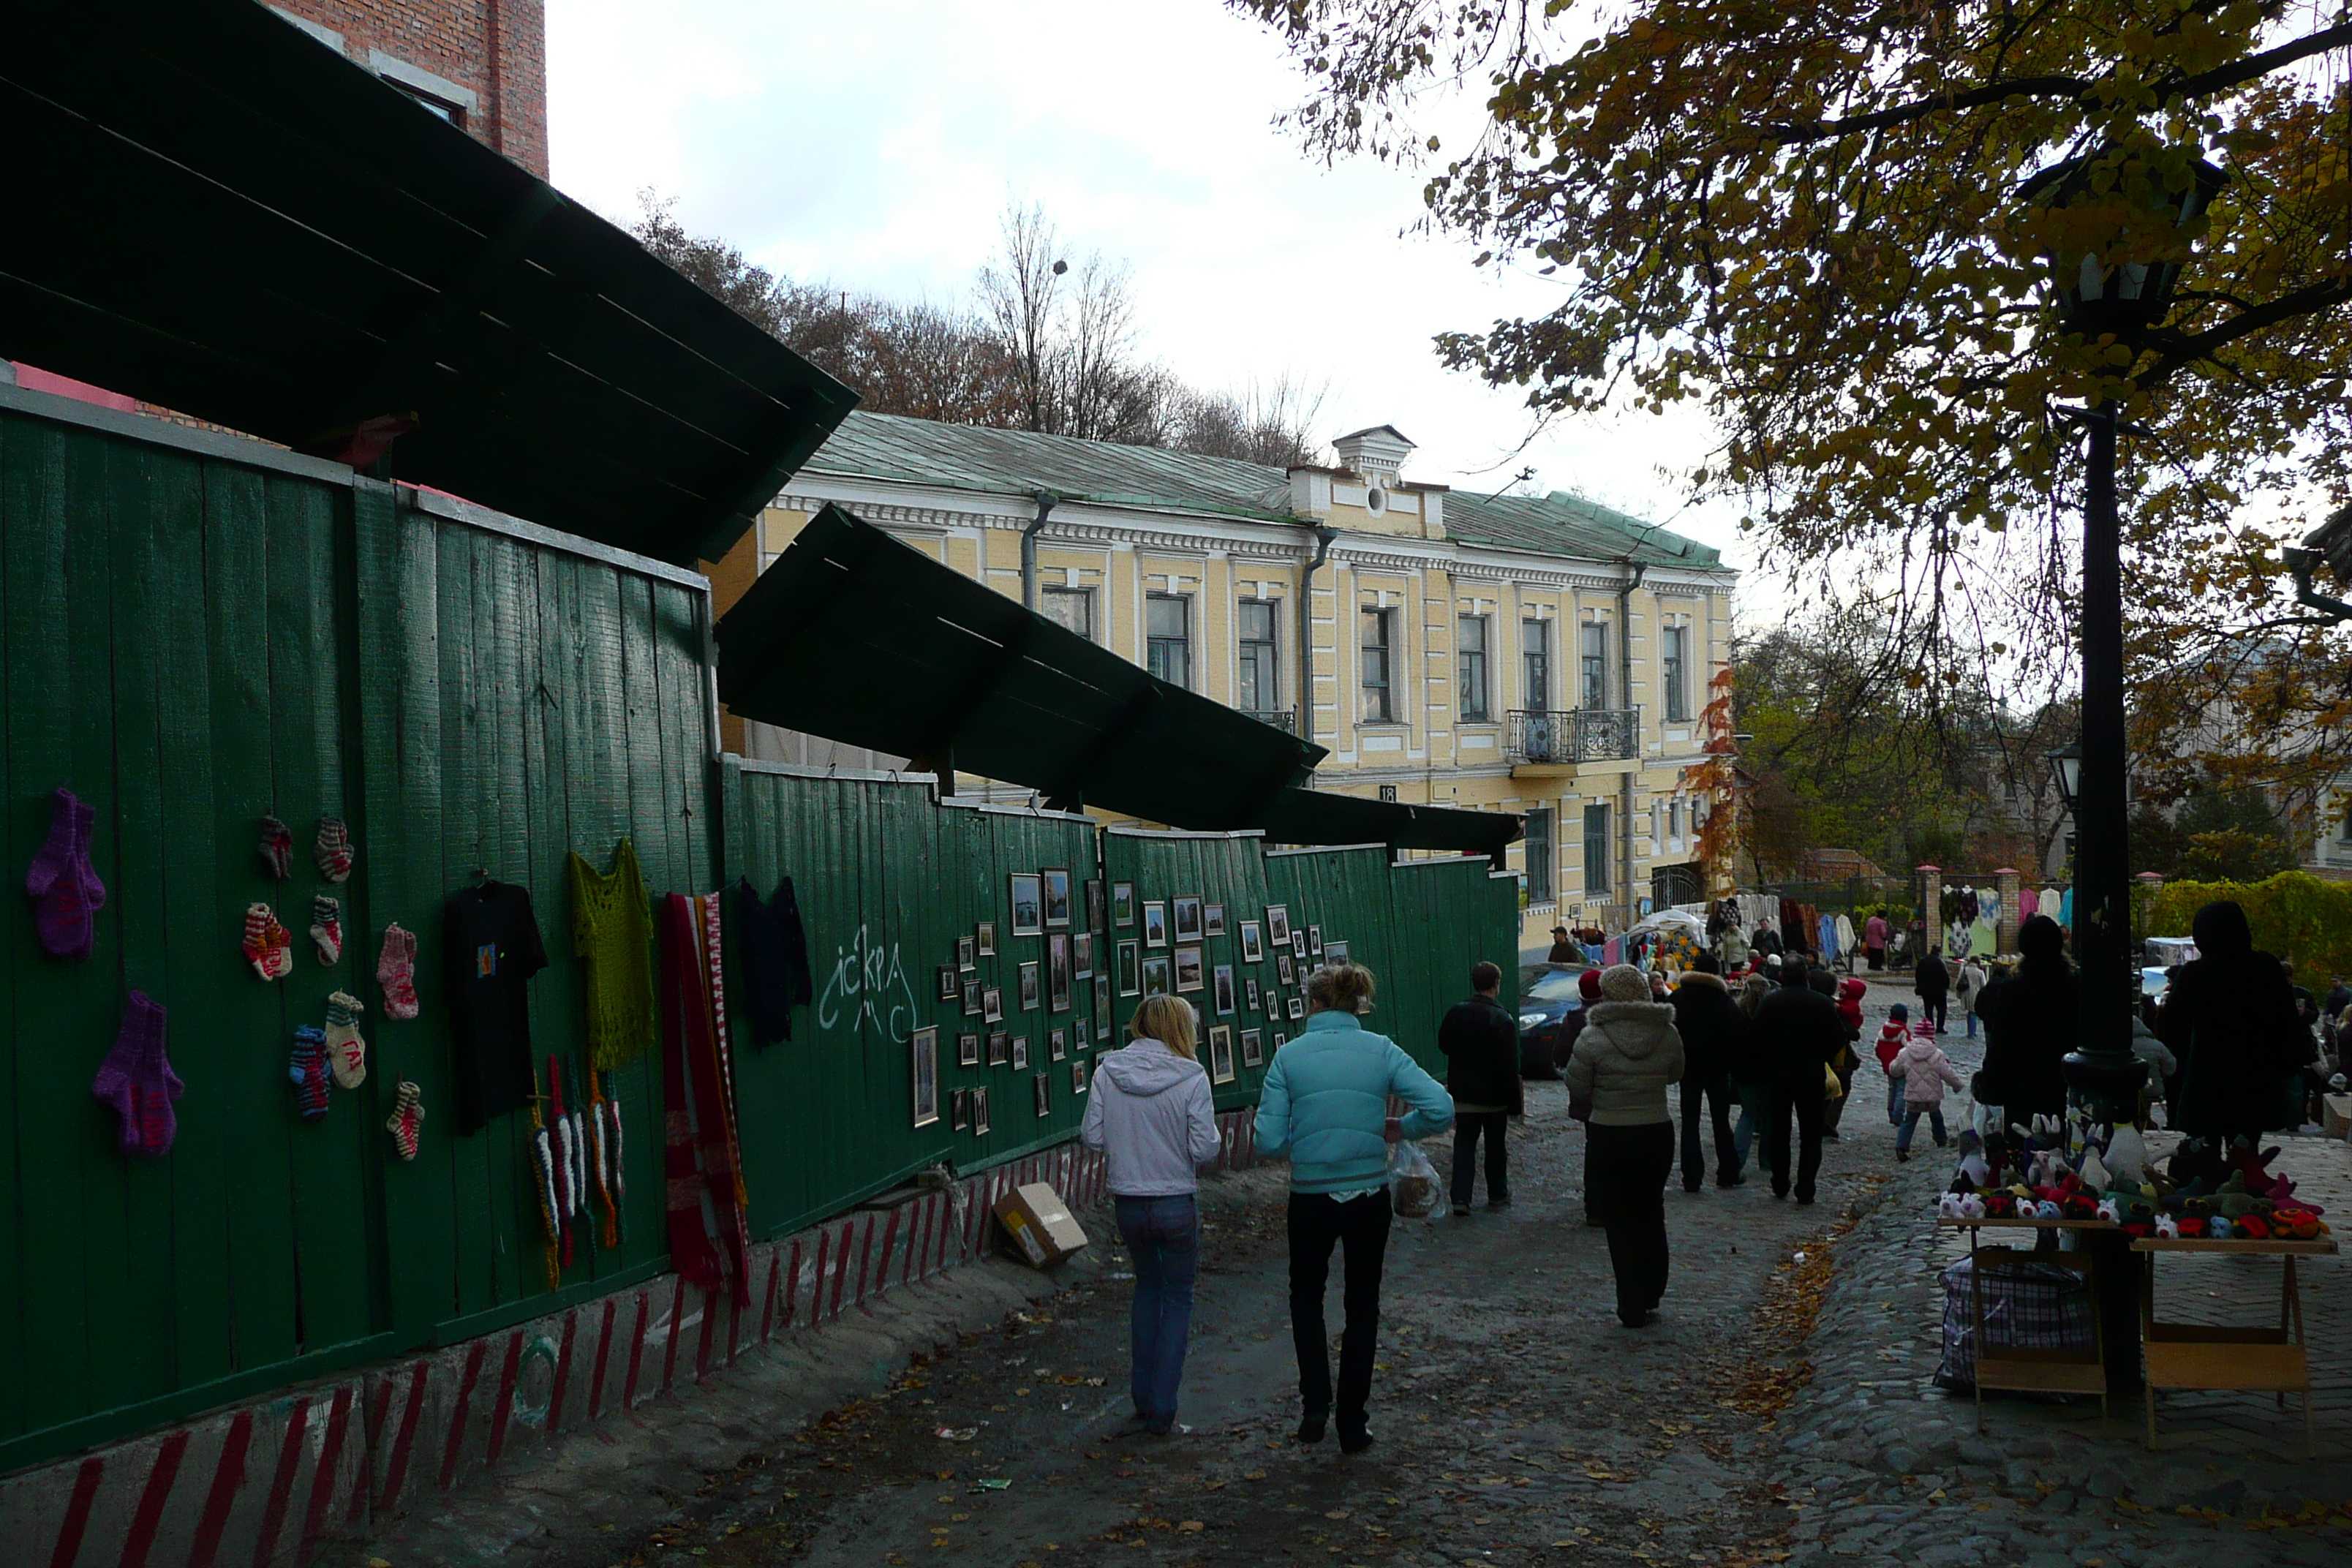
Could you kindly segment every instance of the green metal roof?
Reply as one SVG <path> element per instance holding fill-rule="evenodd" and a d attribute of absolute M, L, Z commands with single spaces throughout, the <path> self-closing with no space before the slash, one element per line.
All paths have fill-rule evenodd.
<path fill-rule="evenodd" d="M 1294 525 L 1286 470 L 1264 464 L 1013 430 L 950 425 L 894 416 L 853 411 L 805 466 L 806 470 L 995 494 L 1024 494 L 1044 488 L 1068 499 L 1152 509 L 1222 514 Z M 1543 497 L 1485 497 L 1454 489 L 1444 497 L 1444 514 L 1448 535 L 1464 542 L 1584 560 L 1711 567 L 1720 565 L 1718 551 L 1560 490 Z"/>
<path fill-rule="evenodd" d="M 633 238 L 250 0 L 79 0 L 79 4 L 0 5 L 0 144 L 6 175 L 0 233 L 0 354 L 310 453 L 371 462 L 350 447 L 354 426 L 414 416 L 375 468 L 572 533 L 680 564 L 721 554 L 855 401 L 847 391 L 647 252 Z"/>

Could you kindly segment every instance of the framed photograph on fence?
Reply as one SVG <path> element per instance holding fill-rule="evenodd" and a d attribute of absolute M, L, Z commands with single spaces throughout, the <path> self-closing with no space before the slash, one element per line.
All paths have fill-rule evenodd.
<path fill-rule="evenodd" d="M 1204 924 L 1204 936 L 1212 938 L 1222 937 L 1226 934 L 1226 922 L 1225 907 L 1220 903 L 1211 903 L 1204 906 L 1203 917 Z"/>
<path fill-rule="evenodd" d="M 1202 951 L 1198 946 L 1178 947 L 1174 952 L 1175 988 L 1180 994 L 1202 990 L 1205 986 Z"/>
<path fill-rule="evenodd" d="M 1046 974 L 1049 1009 L 1056 1012 L 1068 1010 L 1071 1005 L 1072 988 L 1072 947 L 1069 933 L 1054 931 L 1047 938 Z"/>
<path fill-rule="evenodd" d="M 1244 977 L 1244 1003 L 1245 1010 L 1253 1012 L 1262 1011 L 1260 984 L 1256 975 Z"/>
<path fill-rule="evenodd" d="M 1269 905 L 1265 912 L 1266 932 L 1268 940 L 1277 947 L 1288 943 L 1291 936 L 1287 906 Z"/>
<path fill-rule="evenodd" d="M 1308 957 L 1308 949 L 1307 933 L 1304 929 L 1294 929 L 1291 938 L 1291 946 L 1294 956 L 1302 961 Z"/>
<path fill-rule="evenodd" d="M 1213 1003 L 1214 1014 L 1221 1016 L 1231 1016 L 1237 1012 L 1234 973 L 1233 965 L 1220 964 L 1213 969 Z"/>
<path fill-rule="evenodd" d="M 990 1024 L 1001 1023 L 1004 1017 L 1001 989 L 996 987 L 987 987 L 983 994 L 983 1020 Z"/>
<path fill-rule="evenodd" d="M 1011 932 L 1015 936 L 1041 934 L 1044 929 L 1041 882 L 1037 873 L 1016 873 L 1009 874 Z"/>
<path fill-rule="evenodd" d="M 1072 925 L 1072 895 L 1071 874 L 1067 869 L 1046 868 L 1042 872 L 1044 922 L 1046 927 L 1066 929 Z"/>
<path fill-rule="evenodd" d="M 976 924 L 977 952 L 979 956 L 997 956 L 996 922 L 992 921 L 983 921 Z"/>
<path fill-rule="evenodd" d="M 935 1123 L 940 1120 L 938 1063 L 938 1027 L 927 1026 L 913 1030 L 910 1038 L 910 1067 L 913 1125 L 918 1128 Z"/>
<path fill-rule="evenodd" d="M 985 991 L 976 974 L 964 977 L 962 981 L 961 1012 L 968 1016 L 981 1016 L 983 1012 Z"/>
<path fill-rule="evenodd" d="M 1089 982 L 1095 974 L 1095 934 L 1091 931 L 1082 931 L 1075 934 L 1070 940 L 1072 978 L 1074 982 Z"/>
<path fill-rule="evenodd" d="M 1287 986 L 1295 984 L 1295 970 L 1292 957 L 1287 952 L 1277 955 L 1276 963 L 1276 973 L 1281 985 Z"/>
<path fill-rule="evenodd" d="M 1242 921 L 1239 925 L 1242 961 L 1251 964 L 1264 962 L 1265 952 L 1261 922 L 1257 921 Z"/>
<path fill-rule="evenodd" d="M 1349 963 L 1349 946 L 1347 942 L 1335 940 L 1327 944 L 1325 951 L 1325 965 L 1334 969 Z"/>
<path fill-rule="evenodd" d="M 952 963 L 939 966 L 937 976 L 939 1000 L 945 1002 L 958 1000 L 961 984 L 958 970 Z"/>
<path fill-rule="evenodd" d="M 1094 980 L 1095 1008 L 1099 1019 L 1108 1019 L 1112 1011 L 1111 981 L 1107 974 L 1097 973 Z"/>
<path fill-rule="evenodd" d="M 1143 917 L 1143 942 L 1146 948 L 1164 948 L 1169 945 L 1167 907 L 1163 900 L 1145 900 L 1142 906 Z"/>
<path fill-rule="evenodd" d="M 964 1089 L 956 1089 L 950 1094 L 951 1129 L 955 1131 L 963 1131 L 969 1127 L 971 1097 L 971 1091 Z"/>
<path fill-rule="evenodd" d="M 1143 994 L 1147 997 L 1170 994 L 1170 959 L 1163 955 L 1145 958 L 1142 964 Z"/>
<path fill-rule="evenodd" d="M 1136 922 L 1136 906 L 1134 884 L 1127 882 L 1116 882 L 1111 887 L 1111 910 L 1113 925 L 1121 928 L 1132 927 Z"/>
<path fill-rule="evenodd" d="M 1009 1034 L 1003 1031 L 994 1031 L 988 1035 L 987 1064 L 992 1067 L 1007 1065 L 1010 1059 L 1011 1041 Z"/>
<path fill-rule="evenodd" d="M 1015 1071 L 1024 1070 L 1028 1068 L 1030 1056 L 1028 1037 L 1025 1034 L 1013 1037 L 1011 1065 Z"/>
<path fill-rule="evenodd" d="M 1323 956 L 1324 947 L 1321 932 L 1318 925 L 1310 925 L 1307 929 L 1307 948 L 1310 956 L 1319 959 Z"/>
<path fill-rule="evenodd" d="M 1240 1034 L 1241 1062 L 1243 1066 L 1255 1068 L 1264 1065 L 1263 1032 L 1259 1029 L 1243 1029 Z"/>
<path fill-rule="evenodd" d="M 1172 906 L 1174 940 L 1179 942 L 1201 941 L 1202 937 L 1203 908 L 1202 900 L 1196 896 L 1173 898 Z"/>
<path fill-rule="evenodd" d="M 968 972 L 976 969 L 977 944 L 974 937 L 963 936 L 957 939 L 956 967 L 961 971 Z"/>
<path fill-rule="evenodd" d="M 1074 1095 L 1085 1095 L 1088 1090 L 1087 1064 L 1082 1061 L 1075 1061 L 1070 1065 L 1071 1090 Z"/>
<path fill-rule="evenodd" d="M 1098 879 L 1087 879 L 1084 883 L 1084 923 L 1086 931 L 1091 932 L 1105 930 L 1106 915 L 1103 882 Z"/>
<path fill-rule="evenodd" d="M 1276 1032 L 1272 1035 L 1272 1049 L 1277 1053 L 1286 1042 L 1287 1037 L 1285 1033 Z"/>
<path fill-rule="evenodd" d="M 960 1067 L 977 1067 L 982 1065 L 982 1036 L 977 1032 L 964 1032 L 958 1035 L 958 1062 Z"/>
<path fill-rule="evenodd" d="M 1073 1034 L 1072 1044 L 1074 1051 L 1084 1052 L 1091 1047 L 1091 1028 L 1087 1020 L 1081 1018 L 1075 1021 L 1072 1026 Z"/>
<path fill-rule="evenodd" d="M 1017 1001 L 1019 1009 L 1024 1011 L 1035 1010 L 1040 1006 L 1042 998 L 1042 965 L 1040 961 L 1024 961 L 1018 965 Z"/>
<path fill-rule="evenodd" d="M 1306 1015 L 1306 1003 L 1302 997 L 1292 995 L 1287 1000 L 1287 1016 L 1293 1021 L 1302 1020 Z"/>
<path fill-rule="evenodd" d="M 1051 1100 L 1050 1074 L 1040 1072 L 1033 1079 L 1035 1115 L 1041 1119 L 1050 1116 L 1052 1108 Z"/>
<path fill-rule="evenodd" d="M 972 1131 L 977 1135 L 987 1135 L 991 1130 L 990 1091 L 984 1087 L 972 1090 L 971 1104 Z"/>
<path fill-rule="evenodd" d="M 1055 1029 L 1049 1033 L 1049 1058 L 1055 1061 L 1063 1061 L 1068 1058 L 1068 1037 L 1066 1029 Z"/>
<path fill-rule="evenodd" d="M 1212 1083 L 1227 1083 L 1235 1079 L 1234 1057 L 1234 1030 L 1230 1026 L 1216 1025 L 1208 1029 Z"/>
<path fill-rule="evenodd" d="M 1118 942 L 1116 952 L 1116 963 L 1118 981 L 1118 994 L 1123 997 L 1141 994 L 1139 948 L 1137 941 L 1130 939 Z"/>

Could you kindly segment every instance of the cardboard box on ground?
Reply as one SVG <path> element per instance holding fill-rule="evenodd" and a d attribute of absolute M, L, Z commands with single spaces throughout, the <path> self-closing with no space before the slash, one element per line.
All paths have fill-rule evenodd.
<path fill-rule="evenodd" d="M 1041 1182 L 1021 1185 L 999 1201 L 992 1211 L 1020 1256 L 1034 1266 L 1043 1268 L 1059 1262 L 1088 1246 L 1089 1238 L 1051 1184 Z"/>

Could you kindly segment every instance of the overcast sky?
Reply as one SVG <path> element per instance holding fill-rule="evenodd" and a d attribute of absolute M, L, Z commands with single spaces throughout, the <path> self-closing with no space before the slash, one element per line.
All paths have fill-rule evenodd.
<path fill-rule="evenodd" d="M 903 298 L 961 299 L 993 247 L 1007 202 L 1042 203 L 1075 257 L 1093 251 L 1132 264 L 1146 353 L 1202 386 L 1238 389 L 1286 374 L 1328 386 L 1319 435 L 1389 422 L 1420 445 L 1406 475 L 1491 492 L 1532 465 L 1538 488 L 1571 489 L 1726 549 L 1735 565 L 1749 564 L 1731 510 L 1685 511 L 1661 465 L 1690 459 L 1706 437 L 1702 426 L 1638 416 L 1555 425 L 1517 457 L 1529 420 L 1517 396 L 1440 368 L 1431 335 L 1547 308 L 1551 286 L 1528 275 L 1496 279 L 1472 268 L 1466 243 L 1405 233 L 1421 215 L 1421 174 L 1366 161 L 1326 170 L 1270 121 L 1297 99 L 1301 80 L 1268 35 L 1209 1 L 864 0 L 846 5 L 752 0 L 548 0 L 551 159 L 555 184 L 617 221 L 633 222 L 641 188 L 671 197 L 689 231 L 726 237 L 756 261 L 798 279 Z M 1475 125 L 1475 101 L 1443 111 L 1454 129 Z"/>

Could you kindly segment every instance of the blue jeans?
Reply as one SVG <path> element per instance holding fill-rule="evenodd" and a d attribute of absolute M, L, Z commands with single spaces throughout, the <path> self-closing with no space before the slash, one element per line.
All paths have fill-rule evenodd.
<path fill-rule="evenodd" d="M 1978 1027 L 1978 1016 L 1971 1006 L 1966 1014 L 1967 1023 L 1967 1037 L 1973 1039 L 1977 1037 Z"/>
<path fill-rule="evenodd" d="M 1927 1110 L 1906 1109 L 1901 1121 L 1896 1139 L 1897 1151 L 1907 1151 L 1912 1141 L 1916 1125 L 1923 1114 L 1930 1118 L 1935 1143 L 1940 1148 L 1947 1143 L 1947 1130 L 1940 1106 Z"/>
<path fill-rule="evenodd" d="M 1749 1159 L 1757 1131 L 1763 1119 L 1764 1091 L 1760 1086 L 1735 1081 L 1734 1089 L 1739 1104 L 1739 1110 L 1733 1134 L 1734 1163 L 1733 1173 L 1738 1175 Z"/>
<path fill-rule="evenodd" d="M 1130 1334 L 1131 1394 L 1137 1413 L 1156 1432 L 1173 1426 L 1182 1374 L 1200 1250 L 1200 1227 L 1195 1196 L 1115 1197 L 1116 1221 L 1135 1268 Z"/>
<path fill-rule="evenodd" d="M 1890 1076 L 1888 1079 L 1888 1113 L 1890 1125 L 1900 1127 L 1905 1110 L 1904 1080 L 1901 1076 Z"/>

